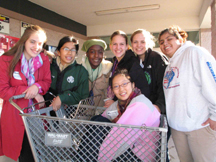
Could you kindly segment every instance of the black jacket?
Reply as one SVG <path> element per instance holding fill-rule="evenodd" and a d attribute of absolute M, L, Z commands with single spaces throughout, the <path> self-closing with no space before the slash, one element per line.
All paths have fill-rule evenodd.
<path fill-rule="evenodd" d="M 150 49 L 148 49 L 145 53 L 145 60 L 141 63 L 145 66 L 144 67 L 142 66 L 144 72 L 148 81 L 148 83 L 150 90 L 150 95 L 149 99 L 151 100 L 153 104 L 157 105 L 160 109 L 162 114 L 165 114 L 166 110 L 165 109 L 165 101 L 163 89 L 162 85 L 163 81 L 163 78 L 166 67 L 168 63 L 168 60 L 166 56 Z M 137 57 L 138 59 L 139 61 L 139 57 Z"/>
<path fill-rule="evenodd" d="M 150 96 L 150 91 L 147 80 L 140 65 L 139 66 L 139 61 L 134 54 L 132 50 L 128 50 L 125 55 L 120 61 L 117 66 L 118 69 L 120 69 L 124 68 L 128 70 L 129 74 L 131 77 L 132 82 L 134 82 L 136 87 L 140 89 L 143 95 L 144 94 L 148 99 Z M 113 59 L 114 63 L 116 61 L 116 57 L 114 57 Z"/>

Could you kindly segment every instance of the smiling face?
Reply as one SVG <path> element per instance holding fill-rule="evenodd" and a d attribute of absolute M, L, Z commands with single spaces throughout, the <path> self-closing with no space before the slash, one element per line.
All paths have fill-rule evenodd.
<path fill-rule="evenodd" d="M 91 46 L 88 50 L 87 53 L 86 53 L 89 60 L 90 66 L 91 64 L 92 69 L 96 69 L 100 64 L 103 58 L 104 48 L 99 45 L 95 45 Z"/>
<path fill-rule="evenodd" d="M 167 56 L 171 58 L 178 49 L 180 46 L 181 48 L 182 42 L 182 40 L 180 39 L 178 39 L 173 35 L 168 32 L 164 33 L 164 34 L 160 36 L 159 42 L 161 51 Z"/>
<path fill-rule="evenodd" d="M 45 34 L 42 32 L 36 31 L 32 33 L 25 43 L 25 45 L 24 54 L 27 60 L 31 59 L 29 58 L 33 58 L 35 57 L 42 51 L 44 42 L 45 42 L 46 38 Z"/>
<path fill-rule="evenodd" d="M 134 83 L 131 83 L 129 79 L 126 78 L 125 75 L 121 74 L 119 74 L 115 76 L 112 81 L 112 89 L 114 93 L 119 100 L 123 101 L 127 100 L 132 92 L 134 87 Z"/>
<path fill-rule="evenodd" d="M 117 35 L 113 37 L 110 44 L 110 48 L 113 53 L 116 57 L 119 62 L 124 56 L 126 51 L 127 51 L 128 47 L 128 44 L 127 46 L 126 41 L 124 37 L 120 35 Z"/>
<path fill-rule="evenodd" d="M 58 55 L 60 56 L 61 64 L 63 65 L 72 63 L 74 61 L 76 54 L 76 52 L 75 43 L 71 42 L 68 42 L 64 44 L 60 49 L 60 51 L 57 51 Z"/>
<path fill-rule="evenodd" d="M 141 33 L 137 33 L 137 34 L 133 36 L 133 41 L 131 43 L 133 51 L 138 55 L 143 55 L 145 53 L 146 49 L 146 41 L 144 35 Z"/>

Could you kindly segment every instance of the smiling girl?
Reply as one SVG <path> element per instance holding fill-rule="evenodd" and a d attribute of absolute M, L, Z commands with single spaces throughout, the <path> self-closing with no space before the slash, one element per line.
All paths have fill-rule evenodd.
<path fill-rule="evenodd" d="M 127 69 L 129 74 L 134 81 L 136 87 L 140 89 L 142 94 L 143 94 L 147 97 L 151 96 L 150 95 L 150 91 L 148 85 L 147 80 L 143 71 L 139 64 L 139 62 L 132 51 L 133 50 L 128 50 L 129 45 L 128 44 L 128 39 L 126 33 L 120 30 L 117 30 L 111 35 L 110 40 L 110 48 L 112 52 L 115 56 L 113 59 L 112 75 L 118 69 L 123 69 L 123 68 Z M 114 101 L 113 100 L 109 100 L 105 102 L 105 107 L 109 107 Z"/>
<path fill-rule="evenodd" d="M 110 107 L 105 110 L 102 116 L 108 119 L 114 123 L 130 125 L 135 125 L 139 126 L 144 125 L 151 127 L 158 127 L 160 120 L 160 115 L 159 111 L 155 108 L 149 99 L 142 94 L 138 88 L 136 88 L 132 78 L 131 78 L 126 69 L 118 69 L 113 75 L 111 79 L 111 86 L 114 93 L 118 100 L 113 103 Z M 113 127 L 110 132 L 107 136 L 100 148 L 99 161 L 111 161 L 118 157 L 119 161 L 126 161 L 132 157 L 140 161 L 146 161 L 147 159 L 150 161 L 155 161 L 153 160 L 156 156 L 156 147 L 150 147 L 155 145 L 156 137 L 152 134 L 144 134 L 139 131 L 132 131 L 128 134 L 128 130 L 115 127 Z M 124 153 L 123 152 L 119 153 L 120 149 L 126 147 L 130 148 Z M 145 141 L 149 144 L 145 148 L 141 149 L 140 148 L 145 145 Z M 136 141 L 137 140 L 136 146 L 132 141 Z M 147 135 L 149 140 L 145 140 Z M 111 149 L 109 148 L 112 146 L 116 146 Z M 118 139 L 121 135 L 121 140 Z M 143 140 L 139 140 L 140 137 Z M 119 154 L 123 153 L 122 155 Z"/>
<path fill-rule="evenodd" d="M 172 26 L 162 31 L 159 35 L 159 42 L 161 51 L 171 59 L 165 71 L 163 82 L 165 97 L 168 122 L 170 126 L 173 139 L 180 161 L 190 162 L 194 161 L 199 162 L 216 161 L 216 94 L 215 96 L 216 88 L 216 79 L 215 75 L 216 69 L 216 63 L 215 59 L 208 51 L 201 47 L 195 46 L 192 42 L 186 41 L 188 34 L 178 26 Z"/>
<path fill-rule="evenodd" d="M 89 96 L 92 96 L 101 95 L 101 98 L 98 99 L 99 103 L 98 106 L 104 106 L 104 99 L 107 98 L 107 89 L 109 81 L 110 72 L 112 67 L 112 63 L 111 62 L 104 59 L 105 51 L 107 47 L 106 42 L 100 39 L 91 39 L 84 42 L 82 49 L 86 54 L 82 59 L 82 64 L 88 72 L 89 84 L 89 89 L 90 93 Z"/>
<path fill-rule="evenodd" d="M 20 39 L 14 47 L 0 57 L 0 96 L 3 100 L 3 106 L 0 121 L 0 155 L 4 155 L 16 161 L 19 157 L 19 162 L 32 162 L 34 161 L 28 141 L 26 134 L 24 130 L 24 125 L 21 116 L 19 115 L 19 111 L 14 108 L 9 102 L 9 98 L 15 95 L 26 93 L 25 98 L 16 100 L 16 104 L 23 108 L 30 106 L 34 102 L 40 102 L 44 100 L 42 95 L 46 93 L 50 86 L 51 80 L 50 69 L 50 65 L 48 57 L 41 53 L 43 46 L 47 39 L 45 31 L 37 25 L 32 25 L 34 26 L 27 27 L 24 33 Z M 26 109 L 24 113 L 32 111 L 30 109 Z"/>
<path fill-rule="evenodd" d="M 51 86 L 48 92 L 45 96 L 46 99 L 51 98 L 49 97 L 53 98 L 53 96 L 49 94 L 54 94 L 54 99 L 51 105 L 49 106 L 53 106 L 53 110 L 56 111 L 60 108 L 62 104 L 71 105 L 80 103 L 78 102 L 83 99 L 88 97 L 89 90 L 88 81 L 88 73 L 82 65 L 77 64 L 75 57 L 78 51 L 79 47 L 78 40 L 71 36 L 65 36 L 60 40 L 58 45 L 57 48 L 57 55 L 56 59 L 53 59 L 51 65 L 51 69 L 52 81 Z"/>

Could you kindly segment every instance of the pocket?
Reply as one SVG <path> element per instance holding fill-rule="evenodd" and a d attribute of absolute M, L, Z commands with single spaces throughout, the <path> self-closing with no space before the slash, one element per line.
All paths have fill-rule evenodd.
<path fill-rule="evenodd" d="M 209 133 L 215 137 L 216 140 L 216 131 L 210 128 L 212 127 L 208 126 L 204 128 L 209 132 L 207 133 Z"/>

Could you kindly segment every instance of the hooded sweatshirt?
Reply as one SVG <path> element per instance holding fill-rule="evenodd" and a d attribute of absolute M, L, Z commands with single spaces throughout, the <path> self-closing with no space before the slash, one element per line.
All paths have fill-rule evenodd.
<path fill-rule="evenodd" d="M 209 117 L 212 120 L 216 121 L 216 77 L 215 73 L 216 69 L 216 62 L 214 58 L 208 51 L 201 47 L 195 46 L 192 42 L 187 41 L 176 51 L 170 60 L 170 62 L 165 71 L 163 82 L 163 86 L 165 95 L 167 116 L 170 127 L 176 130 L 186 132 L 196 130 L 205 127 L 200 124 L 205 122 Z"/>

